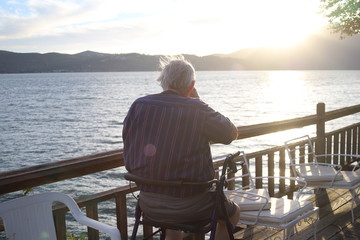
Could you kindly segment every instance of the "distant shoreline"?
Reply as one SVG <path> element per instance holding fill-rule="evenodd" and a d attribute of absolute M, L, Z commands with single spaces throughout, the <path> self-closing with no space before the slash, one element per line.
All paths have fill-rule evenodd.
<path fill-rule="evenodd" d="M 200 56 L 183 54 L 194 66 L 197 71 L 239 71 L 248 70 L 252 71 L 289 70 L 360 70 L 360 47 L 360 36 L 356 36 L 344 41 L 332 41 L 328 39 L 318 37 L 314 37 L 306 43 L 289 48 L 280 49 L 266 47 L 240 50 L 229 54 L 217 54 L 205 56 Z M 160 55 L 148 55 L 136 53 L 118 54 L 110 54 L 87 51 L 76 54 L 48 53 L 17 53 L 8 51 L 0 50 L 0 73 L 54 73 L 58 72 L 62 73 L 91 72 L 136 72 L 159 71 L 158 63 Z"/>

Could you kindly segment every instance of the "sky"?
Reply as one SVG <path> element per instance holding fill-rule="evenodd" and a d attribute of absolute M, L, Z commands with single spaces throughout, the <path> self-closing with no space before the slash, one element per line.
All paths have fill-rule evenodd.
<path fill-rule="evenodd" d="M 0 50 L 26 53 L 31 51 L 40 53 L 55 52 L 73 54 L 88 50 L 105 53 L 137 53 L 154 55 L 193 54 L 201 56 L 219 53 L 231 53 L 241 49 L 264 46 L 279 47 L 287 47 L 302 41 L 308 36 L 316 32 L 326 24 L 327 20 L 319 11 L 320 0 L 100 0 L 0 0 Z"/>

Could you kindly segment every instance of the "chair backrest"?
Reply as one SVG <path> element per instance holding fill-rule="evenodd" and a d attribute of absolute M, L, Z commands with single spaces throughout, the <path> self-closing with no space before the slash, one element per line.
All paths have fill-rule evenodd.
<path fill-rule="evenodd" d="M 316 155 L 314 149 L 314 144 L 311 139 L 308 135 L 307 135 L 300 137 L 289 140 L 285 142 L 285 146 L 288 156 L 290 160 L 290 164 L 294 174 L 294 176 L 297 176 L 295 166 L 296 164 L 305 163 L 306 161 L 311 162 L 315 165 L 319 164 L 318 163 Z"/>
<path fill-rule="evenodd" d="M 54 201 L 57 200 L 58 195 L 54 193 L 55 194 L 39 194 L 31 196 L 23 197 L 5 202 L 0 204 L 0 217 L 3 221 L 6 233 L 6 237 L 9 239 L 41 239 L 39 240 L 47 239 L 52 240 L 56 239 L 56 235 L 52 211 L 52 206 Z"/>
<path fill-rule="evenodd" d="M 20 198 L 1 203 L 0 204 L 0 218 L 3 220 L 6 234 L 7 240 L 17 240 L 21 239 L 32 240 L 56 240 L 56 234 L 53 216 L 53 211 L 52 207 L 54 202 L 59 202 L 65 204 L 69 209 L 74 218 L 81 224 L 104 232 L 110 235 L 111 239 L 116 240 L 120 239 L 120 231 L 115 227 L 110 226 L 87 217 L 81 212 L 76 202 L 70 196 L 60 193 L 52 192 L 49 192 Z"/>

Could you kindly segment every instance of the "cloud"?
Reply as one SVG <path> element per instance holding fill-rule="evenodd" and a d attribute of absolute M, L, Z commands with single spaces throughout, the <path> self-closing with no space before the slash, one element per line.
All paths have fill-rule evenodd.
<path fill-rule="evenodd" d="M 113 0 L 101 1 L 90 0 L 84 1 L 77 1 L 35 0 L 31 0 L 22 5 L 20 9 L 25 9 L 30 14 L 24 15 L 17 15 L 16 12 L 3 12 L 1 19 L 2 24 L 0 30 L 2 39 L 7 38 L 18 38 L 64 34 L 68 31 L 80 31 L 99 26 L 102 26 L 106 24 L 113 25 L 120 22 L 131 14 L 140 14 L 140 10 L 143 10 L 142 15 L 147 13 L 152 9 L 136 8 L 136 4 L 130 4 L 127 2 L 137 2 L 135 1 L 117 1 Z M 143 6 L 149 4 L 141 4 Z"/>
<path fill-rule="evenodd" d="M 213 52 L 227 52 L 238 50 L 243 45 L 259 44 L 266 39 L 265 35 L 286 33 L 283 29 L 282 22 L 291 23 L 291 15 L 295 15 L 291 10 L 281 13 L 281 4 L 289 0 L 276 0 L 272 1 L 264 0 L 225 0 L 221 1 L 215 0 L 108 0 L 32 0 L 22 1 L 6 1 L 7 6 L 0 4 L 0 45 L 10 50 L 23 49 L 29 44 L 28 51 L 37 51 L 41 52 L 54 51 L 73 53 L 84 50 L 88 50 L 112 52 L 140 52 L 152 54 L 159 53 L 172 54 L 185 53 L 209 54 Z M 287 17 L 286 21 L 278 17 L 278 23 L 274 22 L 274 16 L 282 14 Z M 293 1 L 303 4 L 305 0 Z M 290 10 L 291 4 L 285 4 Z M 302 21 L 300 15 L 295 16 Z M 12 41 L 17 45 L 11 45 Z M 43 44 L 35 44 L 39 41 Z"/>

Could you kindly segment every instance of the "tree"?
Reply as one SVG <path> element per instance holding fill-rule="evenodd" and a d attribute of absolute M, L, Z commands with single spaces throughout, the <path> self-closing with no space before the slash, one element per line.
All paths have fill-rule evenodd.
<path fill-rule="evenodd" d="M 321 5 L 322 11 L 325 15 L 325 16 L 329 18 L 330 27 L 334 32 L 339 33 L 342 39 L 347 36 L 351 36 L 360 33 L 360 0 L 321 0 L 322 4 Z"/>

